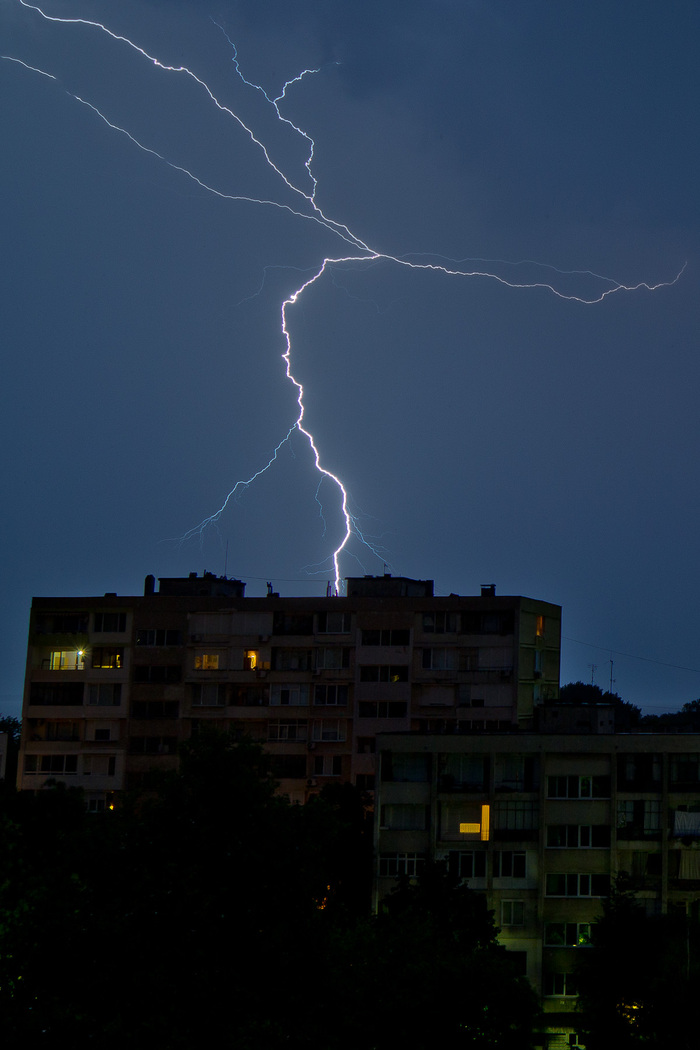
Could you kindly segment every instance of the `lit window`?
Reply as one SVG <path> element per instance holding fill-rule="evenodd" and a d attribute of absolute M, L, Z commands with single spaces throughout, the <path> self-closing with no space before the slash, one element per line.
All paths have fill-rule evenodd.
<path fill-rule="evenodd" d="M 544 637 L 545 629 L 545 619 L 543 615 L 538 615 L 536 618 L 536 637 L 540 638 Z"/>
<path fill-rule="evenodd" d="M 206 670 L 219 670 L 219 654 L 199 654 L 195 656 L 195 669 Z"/>
<path fill-rule="evenodd" d="M 254 670 L 258 667 L 259 661 L 259 656 L 257 651 L 253 650 L 247 650 L 244 654 L 244 670 Z"/>
<path fill-rule="evenodd" d="M 51 651 L 49 659 L 49 670 L 83 670 L 85 666 L 84 659 L 85 653 L 82 649 L 74 650 L 69 650 Z"/>
<path fill-rule="evenodd" d="M 121 669 L 123 660 L 123 648 L 104 646 L 99 646 L 92 649 L 92 667 L 96 669 Z"/>

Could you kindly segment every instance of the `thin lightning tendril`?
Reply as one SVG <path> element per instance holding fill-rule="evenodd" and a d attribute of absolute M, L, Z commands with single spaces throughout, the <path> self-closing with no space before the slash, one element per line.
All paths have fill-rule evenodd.
<path fill-rule="evenodd" d="M 288 325 L 288 312 L 300 299 L 304 293 L 334 267 L 353 264 L 370 265 L 383 261 L 413 270 L 435 272 L 447 277 L 488 279 L 511 289 L 544 290 L 561 299 L 587 305 L 600 303 L 614 293 L 644 290 L 651 292 L 675 284 L 683 273 L 686 263 L 673 279 L 652 284 L 643 281 L 630 286 L 588 270 L 567 271 L 531 260 L 510 261 L 478 259 L 453 260 L 433 254 L 412 252 L 399 256 L 374 249 L 346 225 L 326 215 L 316 202 L 318 183 L 312 171 L 315 143 L 311 135 L 283 114 L 279 106 L 286 100 L 287 89 L 308 76 L 319 73 L 320 69 L 306 69 L 285 83 L 279 95 L 272 97 L 261 86 L 246 79 L 240 68 L 237 48 L 222 26 L 213 20 L 231 46 L 236 74 L 244 85 L 261 93 L 278 118 L 307 143 L 308 151 L 304 166 L 311 183 L 310 193 L 296 185 L 272 159 L 266 146 L 234 111 L 219 101 L 205 81 L 187 67 L 165 64 L 130 39 L 115 32 L 100 22 L 82 18 L 67 18 L 48 14 L 39 7 L 24 0 L 17 0 L 21 6 L 36 13 L 48 22 L 84 26 L 105 34 L 117 43 L 128 47 L 164 73 L 181 74 L 191 79 L 220 112 L 233 120 L 262 154 L 266 163 L 289 191 L 305 201 L 310 211 L 303 211 L 283 202 L 228 193 L 205 182 L 190 170 L 169 160 L 154 149 L 145 145 L 127 130 L 111 122 L 95 105 L 73 92 L 67 92 L 74 100 L 87 107 L 111 129 L 125 136 L 137 147 L 193 181 L 202 189 L 223 200 L 249 203 L 283 210 L 300 219 L 314 222 L 330 231 L 358 253 L 323 260 L 321 266 L 284 300 L 281 306 L 281 328 L 285 348 L 282 354 L 286 377 L 296 390 L 297 418 L 280 442 L 275 447 L 266 464 L 245 480 L 236 481 L 220 508 L 182 536 L 180 542 L 202 535 L 207 528 L 216 526 L 231 500 L 236 498 L 272 466 L 284 446 L 290 446 L 295 431 L 303 435 L 309 446 L 320 478 L 315 495 L 326 535 L 327 525 L 319 492 L 325 480 L 332 482 L 340 496 L 342 518 L 345 524 L 342 540 L 330 556 L 338 594 L 341 587 L 340 557 L 344 553 L 362 563 L 348 545 L 353 536 L 377 557 L 383 558 L 385 552 L 367 538 L 350 506 L 349 494 L 340 477 L 323 465 L 319 448 L 311 431 L 305 425 L 304 385 L 292 373 L 292 343 Z M 511 267 L 533 265 L 564 277 L 583 276 L 595 279 L 608 286 L 592 297 L 566 293 L 549 281 L 520 281 L 509 279 L 493 270 L 494 265 Z M 0 57 L 53 80 L 58 78 L 9 54 Z M 464 263 L 488 265 L 488 269 L 464 268 Z"/>

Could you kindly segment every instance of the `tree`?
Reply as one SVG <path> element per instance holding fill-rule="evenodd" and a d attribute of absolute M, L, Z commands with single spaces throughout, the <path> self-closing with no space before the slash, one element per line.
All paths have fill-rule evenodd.
<path fill-rule="evenodd" d="M 695 1017 L 695 991 L 700 973 L 700 943 L 697 924 L 687 920 L 685 915 L 647 916 L 630 889 L 626 876 L 621 875 L 616 882 L 610 897 L 604 904 L 602 917 L 592 926 L 592 947 L 581 952 L 579 958 L 579 1008 L 582 1012 L 586 1046 L 591 1050 L 607 1050 L 612 1046 L 624 1050 L 642 1047 L 664 1049 L 670 1046 L 691 1050 L 696 1046 Z"/>
<path fill-rule="evenodd" d="M 629 730 L 639 725 L 642 714 L 640 708 L 623 700 L 618 694 L 603 690 L 595 684 L 578 681 L 573 683 L 568 683 L 561 687 L 558 701 L 552 702 L 567 704 L 611 704 L 615 711 L 615 728 L 619 731 Z"/>

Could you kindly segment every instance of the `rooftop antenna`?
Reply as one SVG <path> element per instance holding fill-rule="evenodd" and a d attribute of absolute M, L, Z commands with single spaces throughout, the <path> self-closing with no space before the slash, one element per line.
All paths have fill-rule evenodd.
<path fill-rule="evenodd" d="M 614 662 L 611 654 L 611 656 L 609 661 L 610 665 L 610 684 L 609 691 L 612 695 L 613 691 L 613 687 L 616 680 L 614 679 L 613 674 L 613 670 Z"/>
<path fill-rule="evenodd" d="M 597 669 L 597 665 L 592 663 L 593 664 L 587 665 L 590 667 L 591 671 L 591 685 L 595 684 L 595 673 Z"/>
<path fill-rule="evenodd" d="M 224 578 L 227 578 L 227 571 L 228 549 L 229 543 L 228 538 L 226 542 L 225 555 L 224 574 Z"/>

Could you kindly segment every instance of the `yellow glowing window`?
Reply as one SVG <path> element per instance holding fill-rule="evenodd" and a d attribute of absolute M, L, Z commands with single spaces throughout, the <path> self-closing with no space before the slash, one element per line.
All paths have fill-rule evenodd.
<path fill-rule="evenodd" d="M 480 835 L 482 841 L 488 841 L 490 834 L 490 807 L 487 803 L 481 806 L 481 824 Z"/>
<path fill-rule="evenodd" d="M 258 651 L 250 650 L 245 652 L 244 669 L 253 670 L 258 666 Z"/>
<path fill-rule="evenodd" d="M 195 657 L 195 668 L 205 670 L 219 670 L 219 654 L 200 654 Z"/>
<path fill-rule="evenodd" d="M 50 670 L 84 670 L 84 650 L 68 650 L 66 651 L 54 651 L 50 653 L 49 666 Z"/>
<path fill-rule="evenodd" d="M 540 638 L 544 637 L 544 615 L 538 615 L 536 619 L 536 637 Z"/>
<path fill-rule="evenodd" d="M 471 822 L 464 822 L 459 824 L 459 830 L 461 834 L 479 835 L 482 841 L 488 841 L 490 834 L 490 808 L 488 804 L 484 804 L 481 808 L 481 823 Z"/>
<path fill-rule="evenodd" d="M 481 825 L 478 823 L 460 823 L 459 827 L 460 833 L 465 834 L 479 834 L 481 830 Z"/>

